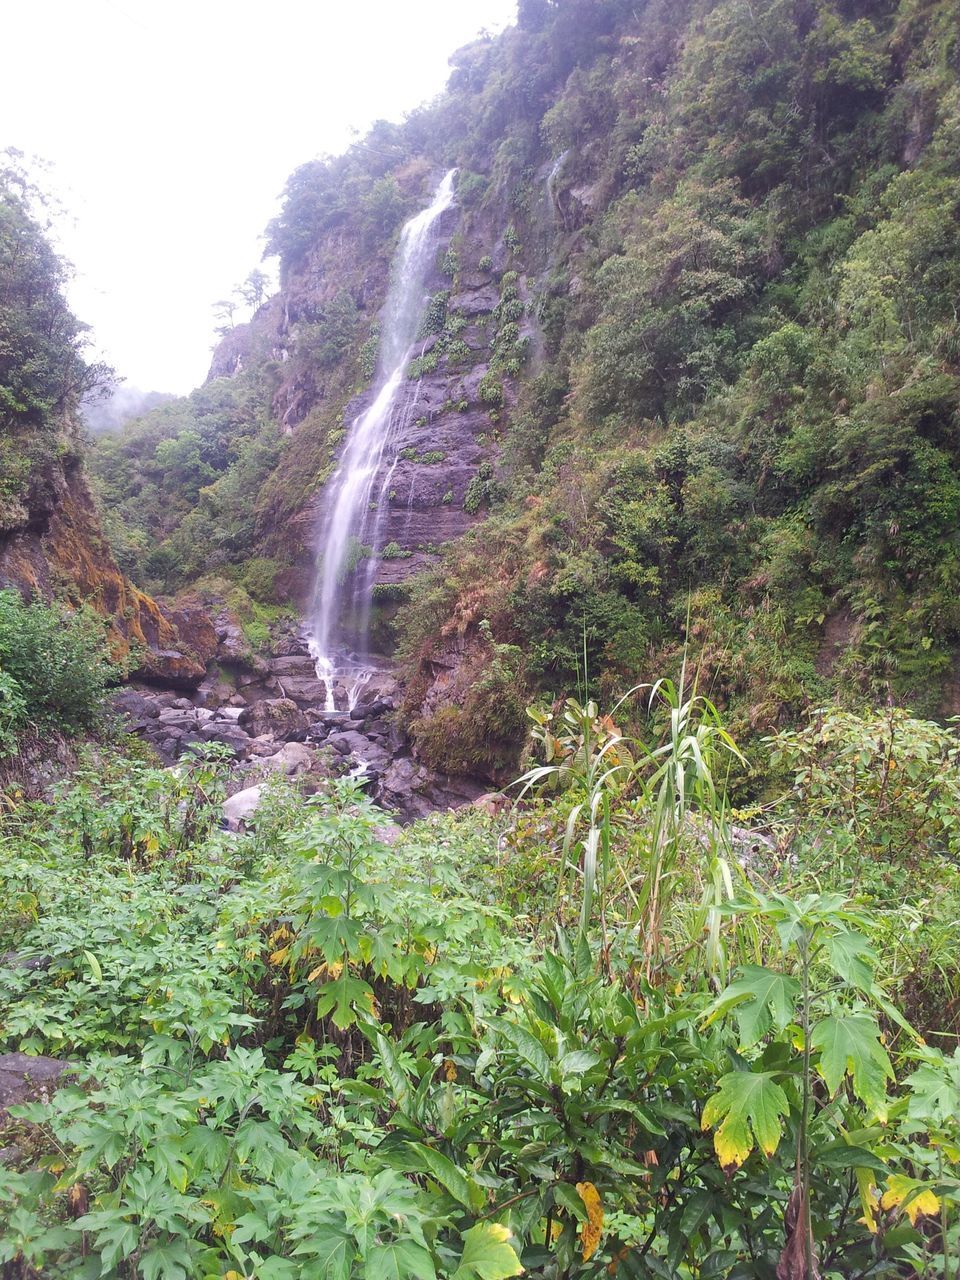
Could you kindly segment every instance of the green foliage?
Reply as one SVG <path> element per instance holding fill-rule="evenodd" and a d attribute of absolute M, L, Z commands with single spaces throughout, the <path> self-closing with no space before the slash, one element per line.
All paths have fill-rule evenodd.
<path fill-rule="evenodd" d="M 483 506 L 493 506 L 505 496 L 504 485 L 497 479 L 492 462 L 483 461 L 468 484 L 464 496 L 463 504 L 464 510 L 470 514 L 476 514 Z"/>
<path fill-rule="evenodd" d="M 37 600 L 26 604 L 15 590 L 0 590 L 0 754 L 8 755 L 15 749 L 17 735 L 27 729 L 55 729 L 70 735 L 100 725 L 105 689 L 121 674 L 110 658 L 102 621 L 86 610 L 74 611 Z"/>
<path fill-rule="evenodd" d="M 88 364 L 84 357 L 86 327 L 72 315 L 63 296 L 69 271 L 48 240 L 49 226 L 42 223 L 43 198 L 24 169 L 20 153 L 6 150 L 0 158 L 0 412 L 5 434 L 14 424 L 48 428 L 55 435 L 65 414 L 75 413 L 82 398 L 107 381 L 110 373 L 104 365 Z"/>
<path fill-rule="evenodd" d="M 378 842 L 379 814 L 348 779 L 307 806 L 276 790 L 249 835 L 227 836 L 216 825 L 224 777 L 215 761 L 183 762 L 175 772 L 101 761 L 50 805 L 24 809 L 6 820 L 0 943 L 17 955 L 0 978 L 4 1046 L 70 1056 L 76 1071 L 51 1098 L 14 1107 L 4 1126 L 17 1151 L 0 1178 L 0 1259 L 47 1274 L 353 1276 L 502 1280 L 518 1274 L 588 1276 L 600 1267 L 646 1268 L 656 1275 L 772 1273 L 796 1257 L 827 1275 L 868 1267 L 878 1275 L 941 1275 L 956 1241 L 959 1058 L 919 1041 L 888 998 L 874 914 L 838 893 L 797 883 L 792 892 L 764 892 L 743 876 L 720 913 L 732 978 L 708 983 L 694 864 L 697 836 L 679 850 L 663 912 L 658 965 L 649 968 L 629 896 L 605 895 L 573 934 L 560 924 L 544 946 L 525 913 L 495 904 L 504 871 L 503 826 L 477 814 L 439 817 L 408 829 L 395 849 Z M 657 696 L 673 727 L 649 754 L 629 749 L 596 709 L 566 709 L 563 728 L 540 730 L 561 786 L 542 813 L 564 826 L 572 797 L 603 793 L 609 849 L 635 893 L 645 874 L 629 843 L 637 826 L 663 830 L 664 800 L 684 832 L 715 822 L 722 847 L 730 843 L 720 778 L 703 772 L 724 731 L 708 708 L 658 683 Z M 516 658 L 501 646 L 488 656 L 502 668 L 501 701 Z M 529 902 L 552 893 L 539 876 L 525 884 Z"/>
<path fill-rule="evenodd" d="M 149 590 L 172 590 L 207 573 L 251 558 L 256 549 L 256 509 L 263 484 L 281 457 L 281 434 L 263 407 L 266 375 L 253 372 L 211 382 L 184 398 L 170 401 L 116 432 L 99 435 L 91 452 L 90 466 L 105 512 L 105 526 L 120 567 Z"/>

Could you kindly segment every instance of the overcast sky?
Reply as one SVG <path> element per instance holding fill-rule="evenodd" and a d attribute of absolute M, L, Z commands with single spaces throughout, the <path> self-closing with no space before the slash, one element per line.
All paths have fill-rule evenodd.
<path fill-rule="evenodd" d="M 5 6 L 2 32 L 7 53 L 0 85 L 0 147 L 13 146 L 53 163 L 49 185 L 67 206 L 72 220 L 61 229 L 61 246 L 78 271 L 70 293 L 75 312 L 94 328 L 96 350 L 139 388 L 183 392 L 204 380 L 214 339 L 212 307 L 259 263 L 262 232 L 290 171 L 315 155 L 340 151 L 377 118 L 397 119 L 444 87 L 448 56 L 484 28 L 496 32 L 515 17 L 516 0 L 288 0 L 270 5 L 238 0 L 26 0 Z"/>

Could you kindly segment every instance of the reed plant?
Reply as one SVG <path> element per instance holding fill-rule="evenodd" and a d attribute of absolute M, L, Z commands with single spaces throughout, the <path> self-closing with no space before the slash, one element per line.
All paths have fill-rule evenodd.
<path fill-rule="evenodd" d="M 531 710 L 533 736 L 544 759 L 517 779 L 521 798 L 533 791 L 568 791 L 571 801 L 565 825 L 557 887 L 558 911 L 571 874 L 579 877 L 579 927 L 584 933 L 598 915 L 603 949 L 607 946 L 606 907 L 614 887 L 626 896 L 629 922 L 641 943 L 642 972 L 649 983 L 669 954 L 666 928 L 681 877 L 683 849 L 696 846 L 704 855 L 698 871 L 703 893 L 693 917 L 693 932 L 705 940 L 705 964 L 712 976 L 724 977 L 725 960 L 721 943 L 721 904 L 733 898 L 737 866 L 732 856 L 726 785 L 729 770 L 744 760 L 713 702 L 688 685 L 685 662 L 677 682 L 667 678 L 636 686 L 621 698 L 610 714 L 602 716 L 596 703 L 567 699 L 559 713 Z M 661 728 L 658 738 L 648 743 L 622 732 L 616 720 L 628 704 L 641 698 L 648 723 Z"/>

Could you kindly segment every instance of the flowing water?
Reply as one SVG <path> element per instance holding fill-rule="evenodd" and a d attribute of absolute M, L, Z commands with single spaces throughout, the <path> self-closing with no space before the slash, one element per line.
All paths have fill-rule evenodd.
<path fill-rule="evenodd" d="M 454 169 L 445 174 L 429 206 L 404 224 L 394 260 L 391 284 L 381 321 L 381 345 L 372 403 L 350 425 L 341 457 L 327 491 L 326 511 L 318 543 L 318 564 L 310 622 L 312 654 L 316 661 L 318 677 L 327 684 L 327 710 L 334 710 L 334 685 L 339 679 L 351 692 L 351 701 L 369 677 L 368 632 L 371 603 L 377 570 L 381 519 L 397 457 L 383 468 L 390 443 L 407 421 L 416 402 L 417 388 L 406 379 L 406 370 L 415 353 L 416 337 L 424 310 L 426 282 L 437 247 L 438 219 L 453 201 Z M 386 471 L 378 487 L 375 482 L 381 471 Z"/>

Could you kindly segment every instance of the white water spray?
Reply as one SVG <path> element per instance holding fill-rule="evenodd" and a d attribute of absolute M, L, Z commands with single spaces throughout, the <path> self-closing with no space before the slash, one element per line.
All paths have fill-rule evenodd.
<path fill-rule="evenodd" d="M 381 341 L 374 400 L 351 424 L 339 463 L 329 485 L 326 512 L 318 544 L 319 557 L 311 620 L 311 653 L 316 662 L 318 677 L 325 682 L 327 710 L 334 710 L 334 683 L 339 674 L 351 680 L 355 694 L 370 677 L 366 655 L 370 607 L 376 572 L 383 502 L 387 499 L 388 476 L 375 496 L 373 490 L 389 441 L 405 421 L 411 397 L 405 396 L 407 373 L 424 307 L 426 278 L 436 246 L 436 222 L 453 201 L 454 169 L 445 174 L 430 205 L 403 226 L 394 262 L 392 280 L 382 318 Z M 338 652 L 347 613 L 359 652 L 354 657 Z"/>

